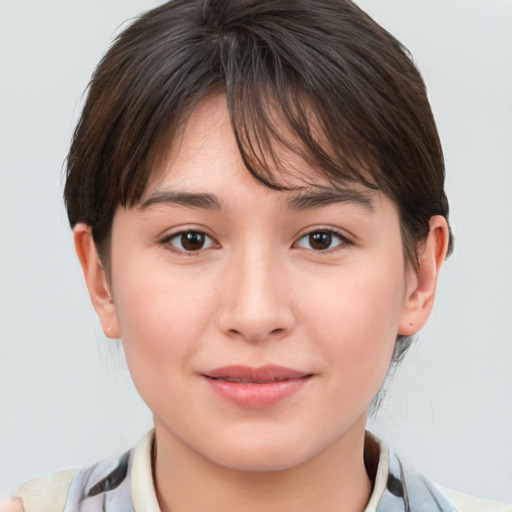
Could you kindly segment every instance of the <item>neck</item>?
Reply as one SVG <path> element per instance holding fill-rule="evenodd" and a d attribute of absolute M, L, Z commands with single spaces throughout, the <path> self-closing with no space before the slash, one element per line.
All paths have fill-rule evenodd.
<path fill-rule="evenodd" d="M 154 462 L 155 485 L 161 512 L 183 512 L 202 510 L 213 512 L 262 512 L 279 512 L 283 510 L 337 512 L 341 510 L 348 512 L 363 512 L 371 492 L 371 484 L 363 462 L 364 440 L 364 420 L 361 427 L 348 433 L 341 439 L 314 457 L 290 468 L 277 471 L 242 471 L 221 466 L 193 451 L 167 432 L 157 431 L 156 454 Z"/>

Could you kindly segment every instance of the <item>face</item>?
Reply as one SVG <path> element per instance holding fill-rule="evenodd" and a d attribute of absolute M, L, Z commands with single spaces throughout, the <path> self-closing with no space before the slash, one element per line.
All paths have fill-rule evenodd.
<path fill-rule="evenodd" d="M 130 209 L 119 208 L 114 217 L 111 252 L 111 286 L 116 330 L 122 339 L 129 368 L 139 392 L 154 414 L 157 438 L 171 440 L 224 467 L 248 470 L 281 469 L 297 465 L 337 446 L 352 436 L 363 436 L 367 409 L 385 376 L 404 314 L 404 299 L 409 294 L 396 204 L 380 193 L 355 189 L 339 195 L 326 194 L 320 183 L 288 192 L 270 190 L 253 180 L 240 159 L 222 98 L 211 98 L 199 104 L 190 119 L 180 146 L 171 153 L 162 175 L 150 183 L 140 203 Z"/>

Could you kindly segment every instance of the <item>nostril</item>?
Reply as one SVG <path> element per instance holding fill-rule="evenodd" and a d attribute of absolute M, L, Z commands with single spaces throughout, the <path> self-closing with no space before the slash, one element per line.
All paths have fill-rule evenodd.
<path fill-rule="evenodd" d="M 242 295 L 236 294 L 222 302 L 218 317 L 218 327 L 223 334 L 233 339 L 244 339 L 251 342 L 259 342 L 270 338 L 276 340 L 285 337 L 294 329 L 295 319 L 291 306 L 286 298 L 277 298 L 275 293 L 263 298 L 263 293 L 249 293 L 247 286 Z"/>
<path fill-rule="evenodd" d="M 225 331 L 228 336 L 234 339 L 245 339 L 249 341 L 254 341 L 259 342 L 270 339 L 277 339 L 286 335 L 287 329 L 283 327 L 276 328 L 269 330 L 264 329 L 266 328 L 256 328 L 252 325 L 251 328 L 247 327 L 238 329 L 232 328 Z"/>

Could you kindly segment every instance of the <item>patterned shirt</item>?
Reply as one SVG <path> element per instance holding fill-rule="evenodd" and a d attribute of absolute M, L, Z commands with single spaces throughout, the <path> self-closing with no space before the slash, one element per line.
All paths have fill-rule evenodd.
<path fill-rule="evenodd" d="M 65 472 L 52 477 L 45 477 L 28 482 L 19 488 L 15 495 L 23 500 L 25 512 L 160 512 L 153 483 L 151 458 L 155 432 L 150 431 L 138 446 L 114 460 L 106 460 L 75 472 Z M 373 491 L 364 512 L 512 512 L 512 508 L 502 504 L 479 499 L 451 491 L 444 490 L 418 473 L 403 466 L 399 459 L 379 439 L 367 432 L 365 444 L 365 462 L 373 481 Z"/>

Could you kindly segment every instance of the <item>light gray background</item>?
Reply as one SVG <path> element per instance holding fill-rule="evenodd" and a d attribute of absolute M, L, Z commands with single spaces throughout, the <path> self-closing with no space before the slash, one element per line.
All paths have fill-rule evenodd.
<path fill-rule="evenodd" d="M 80 97 L 95 65 L 120 22 L 162 2 L 154 0 L 0 0 L 0 488 L 7 492 L 29 477 L 86 464 L 133 446 L 151 424 L 151 418 L 130 383 L 120 350 L 102 335 L 87 298 L 61 199 L 61 168 L 80 107 Z M 359 4 L 411 49 L 425 77 L 445 149 L 456 251 L 444 270 L 433 317 L 395 379 L 386 402 L 372 426 L 408 461 L 429 476 L 446 485 L 477 494 L 512 500 L 512 40 L 512 1 L 502 0 L 359 0 Z"/>

